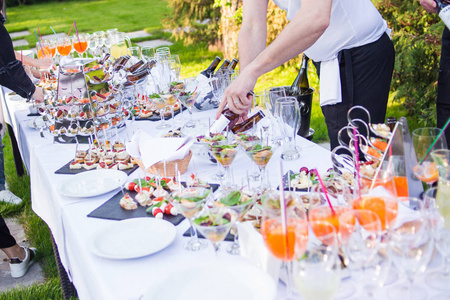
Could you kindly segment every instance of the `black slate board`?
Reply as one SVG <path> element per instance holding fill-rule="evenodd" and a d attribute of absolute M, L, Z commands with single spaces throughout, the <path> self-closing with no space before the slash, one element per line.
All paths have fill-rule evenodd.
<path fill-rule="evenodd" d="M 82 173 L 90 170 L 87 170 L 83 168 L 79 169 L 70 169 L 70 165 L 71 161 L 70 161 L 67 163 L 62 167 L 56 171 L 55 170 L 55 174 L 75 175 L 76 174 Z M 136 170 L 140 166 L 136 165 L 133 168 L 124 170 L 120 170 L 122 171 L 129 175 Z M 92 170 L 96 170 L 96 168 L 92 169 Z"/>
<path fill-rule="evenodd" d="M 149 217 L 153 218 L 153 215 L 146 212 L 147 207 L 143 207 L 138 205 L 138 209 L 134 210 L 126 210 L 122 208 L 119 204 L 119 200 L 124 196 L 120 190 L 119 192 L 107 201 L 86 216 L 90 217 L 115 220 L 121 220 L 133 218 L 144 217 Z M 180 214 L 176 216 L 173 216 L 164 214 L 163 219 L 170 222 L 176 226 L 182 221 L 186 218 Z M 211 184 L 211 188 L 215 191 L 219 188 L 219 184 Z M 130 196 L 134 199 L 137 194 L 136 192 L 127 191 Z M 185 185 L 184 183 L 181 184 Z"/>
<path fill-rule="evenodd" d="M 234 235 L 230 233 L 228 233 L 225 239 L 225 241 L 229 241 L 233 242 L 234 240 Z M 191 235 L 191 228 L 189 228 L 183 235 L 183 236 L 188 237 L 192 236 Z M 200 238 L 205 239 L 205 238 L 202 234 L 197 231 L 198 238 Z"/>

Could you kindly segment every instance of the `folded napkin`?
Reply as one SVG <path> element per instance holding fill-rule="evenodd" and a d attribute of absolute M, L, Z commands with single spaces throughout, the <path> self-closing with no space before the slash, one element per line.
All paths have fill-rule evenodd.
<path fill-rule="evenodd" d="M 164 161 L 171 161 L 184 158 L 188 153 L 191 146 L 193 145 L 194 141 L 191 137 L 181 138 L 155 138 L 140 130 L 132 137 L 131 141 L 126 145 L 128 153 L 133 157 L 142 159 L 145 169 L 146 169 L 159 162 Z"/>
<path fill-rule="evenodd" d="M 251 222 L 244 222 L 242 223 L 238 223 L 239 241 L 240 246 L 241 256 L 244 257 L 252 263 L 265 271 L 273 278 L 275 282 L 278 282 L 280 273 L 281 261 L 274 257 L 269 251 L 266 247 L 261 234 L 257 232 Z"/>
<path fill-rule="evenodd" d="M 320 106 L 330 105 L 337 104 L 342 102 L 341 87 L 340 73 L 338 57 L 334 58 L 334 59 L 326 61 L 322 61 L 320 67 Z"/>

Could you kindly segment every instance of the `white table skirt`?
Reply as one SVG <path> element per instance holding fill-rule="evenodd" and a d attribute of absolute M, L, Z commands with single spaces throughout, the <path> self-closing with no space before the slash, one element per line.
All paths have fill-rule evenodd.
<path fill-rule="evenodd" d="M 154 285 L 157 280 L 169 276 L 190 263 L 220 259 L 247 263 L 243 257 L 230 255 L 223 250 L 216 258 L 211 245 L 199 252 L 191 252 L 184 250 L 183 246 L 188 238 L 182 236 L 189 226 L 187 219 L 176 227 L 177 236 L 174 242 L 162 251 L 139 259 L 115 260 L 102 258 L 92 254 L 88 247 L 89 240 L 96 232 L 115 221 L 87 217 L 88 214 L 113 196 L 117 191 L 96 197 L 83 199 L 72 199 L 59 195 L 56 189 L 59 183 L 73 175 L 58 175 L 54 172 L 74 157 L 75 145 L 53 144 L 51 136 L 46 132 L 46 138 L 41 138 L 36 130 L 30 128 L 25 124 L 29 120 L 28 111 L 17 109 L 14 113 L 18 139 L 24 161 L 28 161 L 31 182 L 32 208 L 48 225 L 52 232 L 60 252 L 60 258 L 76 288 L 80 299 L 137 299 L 150 288 L 159 288 Z M 282 163 L 284 172 L 291 170 L 297 171 L 301 167 L 315 168 L 324 173 L 331 165 L 330 152 L 302 138 L 298 138 L 298 145 L 302 147 L 300 160 Z M 196 169 L 202 179 L 209 179 L 216 169 L 215 165 L 194 155 L 187 171 L 181 178 L 184 179 Z M 241 152 L 232 165 L 235 182 L 241 182 L 246 175 L 246 171 L 253 167 L 249 158 Z M 278 170 L 279 160 L 278 155 L 269 162 L 269 180 L 274 186 L 278 185 Z M 158 122 L 136 121 L 129 126 L 135 129 L 140 128 L 150 133 L 154 132 Z M 194 115 L 194 118 L 212 117 L 215 111 L 206 111 Z M 386 288 L 378 290 L 377 299 L 386 299 Z M 278 286 L 279 298 L 284 294 L 284 286 L 281 282 Z M 359 299 L 363 296 L 358 289 L 351 299 Z M 129 176 L 129 180 L 136 179 L 138 170 Z M 421 276 L 417 281 L 422 283 L 425 277 Z M 429 289 L 429 296 L 437 293 Z M 435 260 L 435 265 L 439 265 L 439 261 Z"/>

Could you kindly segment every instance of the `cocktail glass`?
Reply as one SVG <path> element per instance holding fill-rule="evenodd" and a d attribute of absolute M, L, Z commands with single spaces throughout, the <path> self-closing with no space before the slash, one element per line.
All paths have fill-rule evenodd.
<path fill-rule="evenodd" d="M 205 210 L 196 215 L 193 221 L 195 228 L 206 238 L 211 242 L 214 248 L 216 256 L 218 253 L 220 242 L 224 240 L 231 229 L 233 225 L 237 220 L 237 216 L 236 212 L 229 208 L 225 207 L 213 207 Z"/>
<path fill-rule="evenodd" d="M 439 205 L 444 203 L 450 199 L 450 150 L 446 149 L 441 149 L 439 150 L 435 150 L 431 152 L 431 156 L 437 167 L 438 168 L 439 176 L 438 188 L 436 198 L 436 204 Z"/>
<path fill-rule="evenodd" d="M 216 200 L 214 204 L 219 207 L 228 207 L 236 213 L 237 217 L 237 222 L 241 221 L 247 212 L 252 206 L 256 199 L 251 191 L 247 191 L 239 189 L 232 188 L 230 189 L 223 189 L 220 195 Z M 240 254 L 240 247 L 238 241 L 238 231 L 235 227 L 234 238 L 234 242 L 227 248 L 227 252 L 231 254 L 236 255 Z"/>
<path fill-rule="evenodd" d="M 192 108 L 194 105 L 199 95 L 199 92 L 197 91 L 198 85 L 196 78 L 188 78 L 183 80 L 184 88 L 178 96 L 178 98 L 180 101 L 182 105 L 186 107 L 189 113 L 189 120 L 184 126 L 188 128 L 192 128 L 196 127 L 196 122 L 193 121 L 192 116 Z"/>
<path fill-rule="evenodd" d="M 260 171 L 261 189 L 265 189 L 271 186 L 267 179 L 266 167 L 277 148 L 277 144 L 269 144 L 264 140 L 257 140 L 253 141 L 249 141 L 240 144 L 243 146 L 245 152 L 256 165 Z"/>
<path fill-rule="evenodd" d="M 231 170 L 231 165 L 235 158 L 238 152 L 237 147 L 239 142 L 226 139 L 228 140 L 217 142 L 210 144 L 210 151 L 214 158 L 224 167 L 225 171 L 225 183 L 221 185 L 226 188 L 233 186 L 233 182 Z"/>
<path fill-rule="evenodd" d="M 159 110 L 159 112 L 161 120 L 160 124 L 155 128 L 159 129 L 166 129 L 171 127 L 171 125 L 166 123 L 165 118 L 165 113 L 167 104 L 163 97 L 162 96 L 164 95 L 154 95 L 151 100 L 153 105 L 155 106 L 155 108 Z"/>
<path fill-rule="evenodd" d="M 86 36 L 83 34 L 82 33 L 72 36 L 72 44 L 74 49 L 79 55 L 79 57 L 82 57 L 85 52 L 86 51 L 88 46 L 88 42 Z"/>
<path fill-rule="evenodd" d="M 193 187 L 191 188 L 187 188 L 180 191 L 176 191 L 171 194 L 169 200 L 172 205 L 185 217 L 187 218 L 190 224 L 191 234 L 191 239 L 185 244 L 185 249 L 191 251 L 197 251 L 205 247 L 208 245 L 197 237 L 197 233 L 193 226 L 193 219 L 196 213 L 201 211 L 211 193 L 211 190 L 205 188 L 199 187 Z"/>
<path fill-rule="evenodd" d="M 361 198 L 356 199 L 351 202 L 353 209 L 360 210 L 368 210 L 373 212 L 378 215 L 380 220 L 381 228 L 384 232 L 393 224 L 397 217 L 399 204 L 398 198 L 394 197 L 387 196 L 373 195 L 362 195 Z"/>

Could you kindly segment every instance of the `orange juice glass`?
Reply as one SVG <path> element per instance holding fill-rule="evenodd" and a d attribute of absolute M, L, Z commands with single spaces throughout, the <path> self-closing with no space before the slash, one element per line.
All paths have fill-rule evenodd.
<path fill-rule="evenodd" d="M 298 257 L 304 254 L 308 240 L 308 224 L 306 220 L 291 217 L 287 219 L 287 236 L 283 229 L 281 218 L 267 219 L 262 222 L 261 228 L 261 232 L 267 248 L 276 257 L 284 261 L 292 261 L 294 257 Z"/>
<path fill-rule="evenodd" d="M 41 59 L 47 57 L 51 57 L 51 52 L 50 48 L 47 47 L 45 43 L 44 45 L 44 41 L 40 42 L 42 43 L 38 42 L 36 43 L 36 47 L 38 59 Z M 42 44 L 42 49 L 41 47 Z"/>
<path fill-rule="evenodd" d="M 362 199 L 357 199 L 352 202 L 352 207 L 357 210 L 369 210 L 377 214 L 380 220 L 382 230 L 385 230 L 388 226 L 394 222 L 397 216 L 398 212 L 398 201 L 395 197 L 379 196 L 369 195 L 365 195 L 360 198 Z"/>
<path fill-rule="evenodd" d="M 409 196 L 407 178 L 404 176 L 394 176 L 394 182 L 398 198 L 399 197 L 407 197 Z"/>
<path fill-rule="evenodd" d="M 332 225 L 333 225 L 337 234 L 339 231 L 339 218 L 341 214 L 347 211 L 351 210 L 351 207 L 339 206 L 333 206 L 334 211 L 334 215 L 333 212 L 329 206 L 321 206 L 319 207 L 313 208 L 309 213 L 309 221 L 313 222 L 320 221 L 327 222 Z"/>
<path fill-rule="evenodd" d="M 58 53 L 62 56 L 68 56 L 70 53 L 72 49 L 72 45 L 70 39 L 71 38 L 66 37 L 59 41 L 57 47 Z"/>

